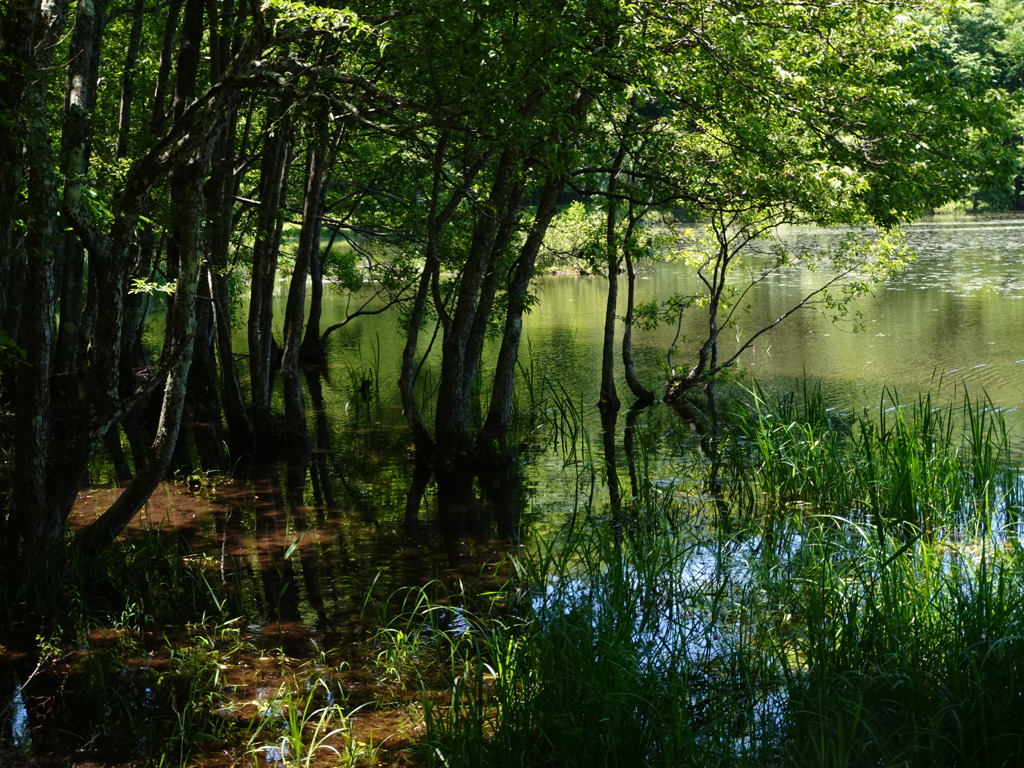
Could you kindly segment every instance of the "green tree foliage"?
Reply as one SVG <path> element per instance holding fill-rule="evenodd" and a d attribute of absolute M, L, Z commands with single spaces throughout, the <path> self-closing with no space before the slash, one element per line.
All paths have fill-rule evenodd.
<path fill-rule="evenodd" d="M 981 174 L 966 198 L 974 208 L 1024 210 L 1024 7 L 1012 0 L 989 0 L 972 6 L 943 27 L 934 54 L 944 65 L 951 79 L 966 88 L 1001 99 L 1010 115 L 1009 120 L 1012 134 L 1004 139 L 1004 148 L 1010 156 L 1013 170 L 1007 174 L 1003 166 L 991 167 L 988 173 Z"/>
<path fill-rule="evenodd" d="M 650 54 L 628 102 L 607 111 L 608 158 L 628 144 L 623 172 L 632 178 L 631 187 L 616 187 L 632 201 L 677 205 L 714 223 L 717 257 L 707 264 L 706 295 L 700 300 L 710 326 L 696 364 L 676 380 L 684 389 L 707 380 L 718 371 L 713 348 L 721 330 L 715 318 L 727 290 L 748 290 L 728 274 L 746 243 L 771 236 L 779 225 L 804 223 L 858 225 L 891 228 L 925 210 L 966 195 L 981 178 L 1009 176 L 1013 156 L 1007 150 L 1009 114 L 997 88 L 941 63 L 938 42 L 950 26 L 939 8 L 927 15 L 919 9 L 846 2 L 800 5 L 704 3 L 672 14 L 637 5 L 637 22 L 631 27 Z M 862 291 L 861 270 L 850 271 L 846 250 L 836 270 Z M 602 195 L 601 176 L 610 164 L 596 162 L 587 192 Z M 868 258 L 861 267 L 882 276 Z"/>

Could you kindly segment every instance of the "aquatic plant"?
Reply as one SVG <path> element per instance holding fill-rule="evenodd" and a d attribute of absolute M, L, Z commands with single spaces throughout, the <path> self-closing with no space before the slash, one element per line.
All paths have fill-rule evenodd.
<path fill-rule="evenodd" d="M 324 679 L 318 679 L 314 684 L 306 686 L 299 680 L 292 680 L 282 685 L 271 699 L 262 703 L 256 718 L 252 721 L 247 742 L 246 754 L 263 757 L 268 763 L 289 766 L 312 766 L 325 759 L 338 768 L 360 764 L 373 764 L 376 750 L 373 746 L 359 743 L 355 738 L 351 723 L 352 716 L 358 711 L 358 707 L 347 713 L 343 708 L 344 692 L 332 689 Z"/>
<path fill-rule="evenodd" d="M 409 681 L 430 657 L 430 673 L 419 678 L 426 734 L 421 752 L 430 765 L 675 766 L 685 764 L 829 766 L 870 765 L 1010 766 L 1024 751 L 1024 555 L 1010 513 L 1020 497 L 1020 477 L 1000 415 L 980 400 L 936 408 L 929 399 L 854 417 L 830 412 L 819 395 L 774 403 L 761 396 L 731 415 L 743 428 L 716 468 L 729 495 L 744 489 L 756 502 L 724 527 L 713 517 L 697 516 L 678 495 L 645 494 L 632 525 L 611 526 L 590 497 L 557 537 L 535 541 L 517 562 L 517 573 L 489 608 L 439 628 L 434 617 L 465 598 L 418 595 L 415 611 L 400 615 L 392 653 L 408 652 L 402 678 Z"/>
<path fill-rule="evenodd" d="M 1005 418 L 988 400 L 975 400 L 965 393 L 960 404 L 936 405 L 928 394 L 908 406 L 901 405 L 897 393 L 886 393 L 875 412 L 866 410 L 857 415 L 839 414 L 828 408 L 819 391 L 805 391 L 799 405 L 793 395 L 772 399 L 755 389 L 751 405 L 737 407 L 732 417 L 737 429 L 725 437 L 739 444 L 727 452 L 737 484 L 744 486 L 747 510 L 775 518 L 797 508 L 869 521 L 880 530 L 897 531 L 910 529 L 933 533 L 939 528 L 973 533 L 976 526 L 1008 521 L 1016 515 L 1024 488 L 1012 451 Z"/>

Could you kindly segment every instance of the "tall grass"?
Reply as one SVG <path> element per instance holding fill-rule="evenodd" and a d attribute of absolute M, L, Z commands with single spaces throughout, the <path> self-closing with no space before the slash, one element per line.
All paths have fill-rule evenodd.
<path fill-rule="evenodd" d="M 493 603 L 498 608 L 470 615 L 444 629 L 416 625 L 434 613 L 429 600 L 403 619 L 403 638 L 412 633 L 437 650 L 431 676 L 421 678 L 427 735 L 422 754 L 434 766 L 580 766 L 781 765 L 804 766 L 1009 766 L 1024 760 L 1024 551 L 1008 516 L 1020 497 L 1020 477 L 1001 416 L 988 403 L 964 398 L 960 405 L 937 407 L 926 397 L 909 406 L 849 417 L 829 412 L 819 394 L 769 403 L 762 395 L 735 416 L 741 428 L 720 467 L 745 525 L 679 527 L 687 512 L 673 496 L 647 496 L 636 524 L 622 531 L 596 515 L 582 515 L 555 540 L 536 542 L 517 564 L 517 576 Z M 424 650 L 419 646 L 405 676 L 414 678 Z M 447 663 L 447 698 L 437 693 Z"/>
<path fill-rule="evenodd" d="M 787 751 L 794 764 L 847 765 L 969 766 L 1016 765 L 1024 754 L 1024 637 L 1021 611 L 1024 587 L 1020 548 L 993 549 L 937 544 L 920 539 L 909 546 L 887 538 L 883 544 L 871 536 L 871 543 L 851 550 L 846 563 L 819 580 L 805 597 L 804 629 L 794 651 L 799 664 L 789 668 L 789 718 Z M 832 547 L 822 555 L 836 556 Z"/>
<path fill-rule="evenodd" d="M 959 404 L 936 406 L 928 394 L 909 406 L 899 406 L 895 393 L 886 394 L 876 412 L 866 411 L 854 416 L 837 414 L 827 408 L 820 392 L 809 391 L 799 403 L 792 395 L 769 403 L 762 392 L 755 392 L 752 406 L 736 410 L 734 439 L 742 445 L 729 453 L 745 491 L 746 509 L 773 516 L 783 516 L 797 508 L 859 519 L 891 532 L 911 528 L 928 533 L 939 529 L 973 532 L 977 525 L 1002 524 L 1015 517 L 1020 508 L 1022 485 L 1003 415 L 986 400 L 972 400 L 966 393 Z"/>

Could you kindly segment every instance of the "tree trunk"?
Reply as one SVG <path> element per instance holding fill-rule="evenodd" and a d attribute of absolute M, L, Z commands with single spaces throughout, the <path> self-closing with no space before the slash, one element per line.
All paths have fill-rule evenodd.
<path fill-rule="evenodd" d="M 557 210 L 557 198 L 564 185 L 564 178 L 548 179 L 542 191 L 539 205 L 529 234 L 519 253 L 514 272 L 507 286 L 507 306 L 501 344 L 496 363 L 490 402 L 486 421 L 479 440 L 481 450 L 504 450 L 511 425 L 512 408 L 516 367 L 521 340 L 523 316 L 527 306 L 529 285 L 534 274 L 536 259 L 551 221 Z"/>
<path fill-rule="evenodd" d="M 65 209 L 81 207 L 85 178 L 88 170 L 91 151 L 92 129 L 90 117 L 95 107 L 100 51 L 107 0 L 77 0 L 75 22 L 71 36 L 65 96 L 63 129 L 61 139 L 61 163 L 64 180 L 64 205 Z M 57 271 L 63 276 L 60 292 L 60 323 L 58 331 L 55 370 L 57 374 L 69 375 L 77 369 L 79 360 L 84 267 L 84 249 L 76 233 L 65 231 L 62 262 Z"/>
<path fill-rule="evenodd" d="M 490 196 L 479 212 L 470 240 L 469 251 L 461 269 L 455 307 L 445 324 L 440 379 L 435 420 L 435 440 L 443 452 L 440 461 L 457 464 L 465 461 L 473 446 L 470 419 L 470 398 L 479 367 L 479 357 L 488 318 L 498 283 L 494 262 L 505 241 L 504 232 L 518 202 L 515 175 L 519 171 L 517 154 L 510 149 L 503 153 L 496 166 Z M 445 307 L 434 305 L 439 314 L 445 317 Z"/>
<path fill-rule="evenodd" d="M 488 160 L 488 155 L 484 153 L 464 171 L 459 187 L 451 192 L 446 204 L 441 203 L 442 184 L 445 177 L 444 160 L 449 137 L 443 134 L 438 139 L 432 157 L 432 184 L 429 200 L 424 252 L 424 264 L 410 313 L 405 344 L 403 350 L 399 382 L 399 388 L 404 414 L 411 431 L 416 453 L 423 458 L 432 453 L 435 443 L 423 419 L 417 400 L 415 391 L 418 369 L 417 355 L 420 330 L 425 321 L 427 306 L 436 283 L 440 266 L 439 251 L 443 229 L 469 194 L 472 184 Z M 435 307 L 443 317 L 447 314 L 439 299 L 435 296 Z"/>
<path fill-rule="evenodd" d="M 260 205 L 257 217 L 257 229 L 253 249 L 253 262 L 248 329 L 249 360 L 253 423 L 258 447 L 268 447 L 271 439 L 271 416 L 270 401 L 273 370 L 277 350 L 272 331 L 273 317 L 273 297 L 281 238 L 282 224 L 280 215 L 290 158 L 290 132 L 282 115 L 276 115 L 279 122 L 273 135 L 267 138 L 262 155 L 259 188 Z"/>
<path fill-rule="evenodd" d="M 117 158 L 128 157 L 130 150 L 131 122 L 135 91 L 134 82 L 135 74 L 142 37 L 142 25 L 144 10 L 144 0 L 135 0 L 132 13 L 132 22 L 121 80 L 121 93 L 119 105 L 116 153 Z"/>
<path fill-rule="evenodd" d="M 206 270 L 202 267 L 198 282 L 198 299 L 195 312 L 196 320 L 195 345 L 188 386 L 188 412 L 190 416 L 192 432 L 201 468 L 205 470 L 227 470 L 227 461 L 224 450 L 224 439 L 221 420 L 222 409 L 219 389 L 214 346 L 216 333 L 213 301 L 210 291 L 210 281 L 204 279 Z"/>
<path fill-rule="evenodd" d="M 235 171 L 235 135 L 238 123 L 238 109 L 231 109 L 226 116 L 226 126 L 215 144 L 206 193 L 207 202 L 206 245 L 208 263 L 204 267 L 202 279 L 206 282 L 213 314 L 216 354 L 220 377 L 220 393 L 227 430 L 227 440 L 229 451 L 236 460 L 254 452 L 254 432 L 241 386 L 233 348 L 231 321 L 232 300 L 228 275 L 231 237 L 235 222 L 234 207 L 239 181 Z"/>
<path fill-rule="evenodd" d="M 654 393 L 642 384 L 637 375 L 633 356 L 632 335 L 634 322 L 636 269 L 633 259 L 633 249 L 632 245 L 633 235 L 639 217 L 631 210 L 629 214 L 628 229 L 625 239 L 626 247 L 622 250 L 627 278 L 627 294 L 622 345 L 622 358 L 627 384 L 641 407 L 651 405 L 657 400 Z"/>
<path fill-rule="evenodd" d="M 14 413 L 16 470 L 13 475 L 13 503 L 8 524 L 12 539 L 7 563 L 18 564 L 20 573 L 11 573 L 10 584 L 27 583 L 45 589 L 63 561 L 62 545 L 66 511 L 53 501 L 50 475 L 53 459 L 54 407 L 51 397 L 51 375 L 56 331 L 57 279 L 55 272 L 61 240 L 59 229 L 59 182 L 51 147 L 47 111 L 47 74 L 67 17 L 67 3 L 38 2 L 11 9 L 14 14 L 23 13 L 18 25 L 26 37 L 23 48 L 19 47 L 29 79 L 22 88 L 18 128 L 24 142 L 25 202 L 23 213 L 25 224 L 25 281 L 20 299 L 21 317 L 17 343 L 25 352 L 25 364 L 16 368 Z M 5 27 L 11 18 L 4 17 Z"/>
<path fill-rule="evenodd" d="M 330 251 L 334 244 L 337 232 L 336 228 L 332 233 L 327 249 L 322 252 L 318 241 L 309 254 L 310 301 L 304 334 L 300 350 L 300 359 L 303 364 L 309 366 L 324 367 L 326 363 L 325 345 L 321 338 L 320 332 L 323 304 L 324 284 L 324 255 Z"/>
<path fill-rule="evenodd" d="M 300 358 L 304 365 L 324 366 L 326 362 L 325 345 L 320 333 L 324 290 L 325 259 L 330 253 L 335 243 L 339 229 L 337 225 L 333 226 L 330 239 L 326 249 L 320 248 L 320 234 L 323 229 L 323 218 L 328 181 L 328 169 L 333 165 L 339 144 L 345 139 L 346 131 L 343 126 L 335 135 L 330 151 L 324 150 L 325 156 L 322 162 L 324 167 L 321 186 L 318 191 L 320 210 L 318 217 L 318 231 L 309 252 L 310 297 L 308 314 L 300 351 Z"/>
<path fill-rule="evenodd" d="M 305 475 L 309 460 L 310 450 L 299 360 L 302 337 L 304 329 L 306 279 L 313 252 L 318 249 L 322 217 L 322 196 L 326 168 L 321 147 L 311 146 L 308 153 L 303 217 L 296 259 L 290 285 L 284 320 L 284 346 L 282 362 L 282 381 L 284 388 L 285 420 L 285 441 L 288 468 L 287 489 L 288 503 L 294 509 L 304 505 Z"/>
<path fill-rule="evenodd" d="M 624 141 L 620 146 L 609 173 L 607 210 L 605 232 L 606 265 L 608 284 L 602 348 L 601 381 L 599 404 L 602 408 L 617 410 L 620 403 L 617 395 L 614 375 L 615 345 L 615 331 L 617 306 L 619 262 L 616 230 L 618 221 L 618 204 L 615 198 L 618 184 L 618 176 L 624 162 L 626 151 L 626 145 Z"/>
<path fill-rule="evenodd" d="M 175 43 L 179 17 L 184 0 L 170 0 L 167 10 L 160 57 L 150 112 L 150 132 L 154 135 L 161 135 L 167 120 L 168 113 L 166 101 L 174 57 Z"/>
<path fill-rule="evenodd" d="M 18 338 L 25 273 L 25 244 L 22 227 L 22 184 L 24 180 L 25 162 L 30 158 L 25 155 L 25 137 L 26 98 L 35 81 L 32 72 L 36 68 L 36 77 L 42 77 L 43 67 L 35 67 L 36 39 L 43 31 L 43 15 L 36 2 L 22 0 L 0 6 L 0 58 L 10 69 L 17 65 L 23 67 L 24 75 L 17 77 L 0 77 L 0 105 L 4 118 L 0 123 L 0 330 L 14 341 Z M 39 96 L 29 96 L 29 104 L 38 100 Z M 43 48 L 48 51 L 52 41 Z"/>

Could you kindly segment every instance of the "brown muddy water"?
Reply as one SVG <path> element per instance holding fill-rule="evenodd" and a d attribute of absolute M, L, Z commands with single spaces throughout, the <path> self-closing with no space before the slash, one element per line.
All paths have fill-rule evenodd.
<path fill-rule="evenodd" d="M 201 472 L 163 484 L 126 535 L 179 559 L 181 580 L 201 573 L 229 594 L 181 608 L 191 619 L 171 628 L 148 625 L 146 604 L 125 604 L 120 623 L 65 642 L 25 636 L 0 640 L 0 724 L 5 730 L 0 765 L 142 766 L 142 742 L 168 738 L 198 692 L 179 690 L 187 666 L 231 695 L 217 701 L 223 716 L 223 739 L 188 745 L 192 765 L 282 765 L 292 757 L 252 736 L 254 719 L 279 704 L 286 687 L 309 691 L 325 679 L 324 689 L 343 692 L 357 741 L 385 745 L 365 761 L 386 765 L 415 765 L 419 759 L 411 748 L 420 730 L 410 692 L 391 676 L 373 631 L 401 608 L 402 589 L 423 588 L 439 601 L 455 599 L 450 621 L 458 623 L 458 597 L 486 592 L 505 579 L 518 548 L 551 535 L 591 491 L 591 467 L 602 453 L 596 403 L 605 284 L 601 277 L 555 276 L 538 279 L 539 304 L 529 317 L 517 401 L 523 451 L 521 478 L 501 489 L 477 488 L 478 496 L 455 514 L 439 515 L 436 488 L 409 497 L 413 475 L 396 386 L 401 337 L 395 316 L 365 317 L 331 336 L 329 372 L 322 382 L 323 409 L 316 424 L 324 449 L 317 453 L 332 480 L 333 501 L 306 490 L 306 508 L 288 508 L 276 473 L 247 478 Z M 797 391 L 807 382 L 820 388 L 837 412 L 892 406 L 930 392 L 941 402 L 984 393 L 1018 430 L 1024 401 L 1024 219 L 956 217 L 927 220 L 908 227 L 907 238 L 918 257 L 902 274 L 856 305 L 864 330 L 809 312 L 799 313 L 759 342 L 740 365 L 740 384 L 756 382 L 772 391 Z M 639 417 L 653 481 L 675 484 L 699 449 L 689 426 L 660 405 Z M 759 286 L 737 331 L 745 334 L 783 313 L 812 285 L 810 274 L 795 272 Z M 642 376 L 656 390 L 665 384 L 667 349 L 676 330 L 664 328 L 634 337 Z M 694 291 L 694 276 L 679 265 L 656 265 L 638 280 L 639 302 Z M 85 524 L 118 494 L 109 465 L 98 459 L 75 512 L 75 524 Z M 782 234 L 797 243 L 829 242 L 836 233 L 803 229 Z M 325 326 L 340 320 L 346 302 L 337 296 L 324 317 Z M 428 395 L 438 375 L 430 359 L 423 368 L 423 391 Z M 684 319 L 684 333 L 699 339 L 700 317 Z M 254 618 L 244 625 L 215 618 L 234 612 Z"/>

